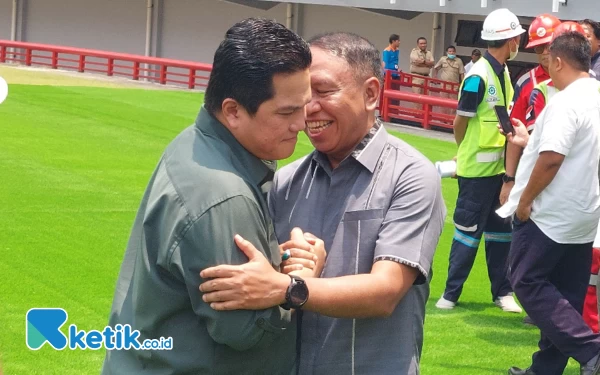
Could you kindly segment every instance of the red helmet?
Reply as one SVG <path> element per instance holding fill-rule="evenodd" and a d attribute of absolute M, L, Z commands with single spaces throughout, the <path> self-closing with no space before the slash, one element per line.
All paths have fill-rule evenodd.
<path fill-rule="evenodd" d="M 554 30 L 554 34 L 552 40 L 553 40 L 560 35 L 567 32 L 577 32 L 585 36 L 586 35 L 585 30 L 582 25 L 579 24 L 575 22 L 569 21 L 567 22 L 562 23 Z"/>
<path fill-rule="evenodd" d="M 548 14 L 544 14 L 537 17 L 532 23 L 529 29 L 529 42 L 526 48 L 532 48 L 541 45 L 548 44 L 552 41 L 555 30 L 561 23 L 559 19 L 552 15 Z"/>

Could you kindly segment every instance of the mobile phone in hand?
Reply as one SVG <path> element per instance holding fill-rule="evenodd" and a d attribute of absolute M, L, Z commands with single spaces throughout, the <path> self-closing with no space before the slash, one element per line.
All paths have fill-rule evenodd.
<path fill-rule="evenodd" d="M 501 126 L 504 133 L 505 134 L 513 133 L 514 135 L 514 128 L 510 119 L 509 115 L 505 106 L 495 106 L 494 109 L 496 113 L 499 122 Z"/>

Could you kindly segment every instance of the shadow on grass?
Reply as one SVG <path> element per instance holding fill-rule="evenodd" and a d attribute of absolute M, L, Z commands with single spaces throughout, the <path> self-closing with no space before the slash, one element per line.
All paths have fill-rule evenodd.
<path fill-rule="evenodd" d="M 524 314 L 509 314 L 500 312 L 496 314 L 487 314 L 483 315 L 475 314 L 471 314 L 461 317 L 466 324 L 480 328 L 497 328 L 514 329 L 528 331 L 538 332 L 538 328 L 534 326 L 524 324 L 523 322 Z"/>
<path fill-rule="evenodd" d="M 520 331 L 516 330 L 504 331 L 493 331 L 488 330 L 476 332 L 476 337 L 480 339 L 496 346 L 507 347 L 509 346 L 513 348 L 518 347 L 530 347 L 533 345 L 537 345 L 540 337 L 539 332 L 531 331 Z"/>
<path fill-rule="evenodd" d="M 491 304 L 478 302 L 459 302 L 455 308 L 451 310 L 445 310 L 436 308 L 435 305 L 436 301 L 430 301 L 427 305 L 427 315 L 449 315 L 454 314 L 459 315 L 463 315 L 470 312 L 482 312 L 489 308 L 490 308 Z"/>
<path fill-rule="evenodd" d="M 454 364 L 442 364 L 435 366 L 444 369 L 451 369 L 455 370 L 458 369 L 462 369 L 465 371 L 464 374 L 491 375 L 506 374 L 508 369 L 501 369 L 490 367 L 479 366 L 475 365 L 461 364 L 452 363 Z M 445 372 L 439 372 L 442 374 Z"/>

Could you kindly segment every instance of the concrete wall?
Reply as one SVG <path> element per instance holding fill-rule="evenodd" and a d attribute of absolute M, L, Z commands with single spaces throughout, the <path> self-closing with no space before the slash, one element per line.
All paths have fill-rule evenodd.
<path fill-rule="evenodd" d="M 44 43 L 139 54 L 144 54 L 146 15 L 146 0 L 19 0 L 24 3 L 23 16 L 23 41 Z"/>
<path fill-rule="evenodd" d="M 286 4 L 280 4 L 269 10 L 265 11 L 250 7 L 213 0 L 165 0 L 163 6 L 163 12 L 159 34 L 163 35 L 158 42 L 157 50 L 158 56 L 212 63 L 214 52 L 223 38 L 228 28 L 236 22 L 248 17 L 257 16 L 273 19 L 285 24 L 286 20 Z"/>
<path fill-rule="evenodd" d="M 415 47 L 417 38 L 423 36 L 430 40 L 432 35 L 433 13 L 424 13 L 411 20 L 404 20 L 388 16 L 381 15 L 358 9 L 334 6 L 308 5 L 304 7 L 301 30 L 302 37 L 309 38 L 319 33 L 333 31 L 348 31 L 356 33 L 368 39 L 381 50 L 387 46 L 389 37 L 392 33 L 400 34 L 401 41 L 399 66 L 404 70 L 408 72 L 410 51 Z"/>
<path fill-rule="evenodd" d="M 12 0 L 0 0 L 0 39 L 5 39 L 10 40 L 12 9 Z"/>

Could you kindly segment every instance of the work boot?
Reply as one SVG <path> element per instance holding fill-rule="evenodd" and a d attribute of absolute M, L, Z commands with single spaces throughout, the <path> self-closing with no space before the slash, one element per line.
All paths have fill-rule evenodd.
<path fill-rule="evenodd" d="M 524 370 L 517 367 L 511 367 L 508 372 L 508 375 L 536 375 L 530 368 L 524 369 Z"/>

